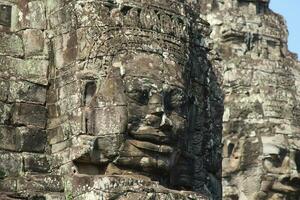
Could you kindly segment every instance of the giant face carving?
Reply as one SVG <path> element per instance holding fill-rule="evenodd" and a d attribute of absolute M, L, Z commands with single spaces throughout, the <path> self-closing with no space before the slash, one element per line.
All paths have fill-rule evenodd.
<path fill-rule="evenodd" d="M 204 46 L 203 36 L 208 32 L 208 25 L 203 21 L 190 19 L 196 17 L 192 13 L 193 7 L 180 1 L 130 1 L 112 3 L 100 1 L 96 3 L 78 3 L 76 16 L 81 17 L 84 28 L 77 30 L 75 39 L 79 40 L 78 44 L 80 59 L 76 61 L 76 82 L 80 87 L 82 101 L 78 112 L 74 112 L 76 116 L 76 131 L 71 131 L 72 141 L 70 148 L 73 171 L 75 173 L 93 175 L 132 175 L 158 181 L 163 185 L 177 189 L 189 189 L 200 192 L 206 188 L 211 187 L 206 192 L 216 190 L 216 196 L 220 195 L 220 189 L 218 176 L 220 168 L 219 163 L 220 159 L 218 151 L 219 146 L 220 120 L 216 120 L 219 103 L 220 98 L 206 56 L 207 50 Z M 94 27 L 89 25 L 90 21 L 84 21 L 88 19 L 95 19 Z"/>
<path fill-rule="evenodd" d="M 98 87 L 94 84 L 87 85 L 87 93 L 91 93 L 86 101 L 86 130 L 89 134 L 94 135 L 102 136 L 111 140 L 108 145 L 98 142 L 102 155 L 99 161 L 108 164 L 108 170 L 104 173 L 109 174 L 129 173 L 128 174 L 136 173 L 141 174 L 169 185 L 178 186 L 190 187 L 192 171 L 192 157 L 187 154 L 185 150 L 187 139 L 187 90 L 184 75 L 185 66 L 180 65 L 170 58 L 155 54 L 133 53 L 127 53 L 116 56 L 113 60 L 112 67 L 107 76 Z M 176 175 L 176 181 L 172 177 Z"/>
<path fill-rule="evenodd" d="M 300 163 L 299 144 L 291 139 L 289 140 L 286 136 L 277 134 L 279 135 L 273 136 L 268 136 L 262 137 L 263 149 L 264 158 L 263 159 L 263 164 L 264 170 L 268 173 L 265 177 L 263 182 L 263 186 L 262 191 L 269 193 L 273 193 L 274 199 L 285 199 L 286 197 L 294 199 L 299 196 L 300 192 L 299 188 L 300 182 L 300 178 L 299 174 L 300 168 Z"/>

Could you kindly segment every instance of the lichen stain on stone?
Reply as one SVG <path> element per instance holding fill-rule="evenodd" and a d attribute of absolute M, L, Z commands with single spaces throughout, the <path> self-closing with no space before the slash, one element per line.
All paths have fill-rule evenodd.
<path fill-rule="evenodd" d="M 147 1 L 129 0 L 101 1 L 22 0 L 9 2 L 13 10 L 11 28 L 0 27 L 0 199 L 47 199 L 51 200 L 116 199 L 222 199 L 221 181 L 223 180 L 223 199 L 297 199 L 299 195 L 300 145 L 296 140 L 300 122 L 298 86 L 299 66 L 296 56 L 287 50 L 287 30 L 283 18 L 268 9 L 269 0 L 236 0 L 222 1 L 208 0 L 198 1 L 152 0 Z"/>

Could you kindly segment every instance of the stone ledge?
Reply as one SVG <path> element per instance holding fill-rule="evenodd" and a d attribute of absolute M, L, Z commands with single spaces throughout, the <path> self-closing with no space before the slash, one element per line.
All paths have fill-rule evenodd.
<path fill-rule="evenodd" d="M 198 193 L 187 191 L 181 191 L 173 190 L 166 188 L 162 186 L 157 182 L 151 181 L 134 176 L 99 176 L 77 175 L 73 175 L 75 176 L 66 177 L 66 194 L 71 194 L 74 200 L 99 199 L 126 199 L 130 200 L 137 199 L 164 199 L 173 200 L 178 199 L 189 200 L 193 199 L 202 200 L 208 200 L 209 198 L 204 195 Z"/>

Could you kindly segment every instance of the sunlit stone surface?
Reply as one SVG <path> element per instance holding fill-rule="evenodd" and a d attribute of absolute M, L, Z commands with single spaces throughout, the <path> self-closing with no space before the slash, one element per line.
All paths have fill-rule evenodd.
<path fill-rule="evenodd" d="M 300 195 L 300 159 L 299 132 L 300 128 L 299 95 L 299 63 L 295 55 L 287 50 L 287 37 L 288 33 L 284 19 L 270 10 L 268 0 L 236 0 L 220 1 L 206 0 L 201 3 L 201 16 L 211 24 L 213 45 L 211 59 L 218 72 L 218 77 L 225 95 L 223 123 L 223 199 L 247 199 L 298 200 Z"/>
<path fill-rule="evenodd" d="M 218 84 L 214 69 L 207 58 L 210 46 L 209 34 L 210 30 L 209 24 L 200 17 L 198 1 L 148 0 L 129 0 L 117 1 L 93 0 L 89 1 L 69 0 L 44 0 L 28 1 L 0 0 L 0 130 L 0 199 L 74 199 L 78 200 L 95 199 L 221 199 L 221 139 L 223 108 L 223 96 Z"/>

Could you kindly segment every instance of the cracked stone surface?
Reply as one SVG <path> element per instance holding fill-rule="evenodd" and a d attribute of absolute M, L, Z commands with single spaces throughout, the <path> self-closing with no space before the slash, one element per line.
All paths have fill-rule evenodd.
<path fill-rule="evenodd" d="M 230 0 L 226 1 L 216 0 L 206 0 L 201 3 L 201 14 L 211 25 L 212 50 L 210 58 L 216 70 L 225 95 L 224 105 L 223 128 L 223 199 L 273 199 L 280 200 L 287 199 L 298 200 L 300 195 L 300 173 L 299 118 L 299 63 L 296 55 L 287 50 L 287 39 L 288 33 L 285 21 L 282 17 L 269 9 L 269 0 Z"/>
<path fill-rule="evenodd" d="M 21 0 L 0 0 L 0 199 L 54 200 L 117 199 L 129 200 L 138 199 L 221 199 L 222 194 L 221 181 L 221 140 L 223 108 L 223 95 L 214 69 L 209 60 L 209 25 L 199 14 L 199 1 L 153 0 Z"/>
<path fill-rule="evenodd" d="M 35 200 L 135 199 L 163 199 L 288 200 L 300 200 L 300 145 L 299 141 L 300 119 L 300 77 L 298 57 L 287 49 L 288 31 L 283 17 L 269 10 L 269 0 L 96 0 L 0 0 L 0 200 L 14 200 L 18 199 Z"/>

